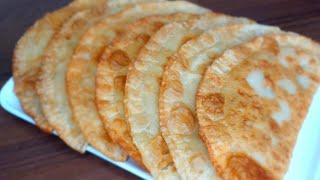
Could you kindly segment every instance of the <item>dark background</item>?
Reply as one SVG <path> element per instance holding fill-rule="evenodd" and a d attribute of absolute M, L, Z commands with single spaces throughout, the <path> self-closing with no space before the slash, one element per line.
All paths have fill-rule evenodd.
<path fill-rule="evenodd" d="M 7 113 L 0 107 L 0 179 L 107 179 L 136 179 L 138 178 L 125 171 L 99 159 L 94 156 L 89 154 L 81 155 L 67 147 L 56 137 L 42 133 L 36 128 L 26 123 Z M 300 33 L 310 37 L 318 41 L 320 40 L 320 0 L 269 0 L 265 1 L 257 0 L 194 0 L 192 1 L 216 11 L 226 13 L 237 16 L 245 16 L 256 20 L 261 23 L 272 25 L 279 25 L 282 29 Z M 15 44 L 19 38 L 32 23 L 46 12 L 51 11 L 68 3 L 68 0 L 0 0 L 0 87 L 2 87 L 6 80 L 12 75 L 11 70 L 11 60 L 12 54 Z"/>

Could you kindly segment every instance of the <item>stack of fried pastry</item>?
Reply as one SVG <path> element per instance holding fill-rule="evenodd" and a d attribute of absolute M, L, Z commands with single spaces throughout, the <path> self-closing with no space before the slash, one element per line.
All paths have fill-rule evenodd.
<path fill-rule="evenodd" d="M 68 5 L 56 11 L 47 14 L 33 25 L 18 42 L 14 52 L 13 67 L 15 90 L 25 112 L 33 118 L 39 128 L 48 133 L 55 131 L 66 144 L 83 154 L 89 144 L 111 159 L 118 161 L 125 161 L 130 157 L 143 168 L 150 172 L 155 179 L 281 179 L 287 171 L 297 136 L 320 81 L 320 45 L 310 39 L 295 33 L 283 31 L 276 27 L 258 24 L 253 20 L 212 12 L 205 8 L 185 1 L 141 0 L 74 0 Z"/>

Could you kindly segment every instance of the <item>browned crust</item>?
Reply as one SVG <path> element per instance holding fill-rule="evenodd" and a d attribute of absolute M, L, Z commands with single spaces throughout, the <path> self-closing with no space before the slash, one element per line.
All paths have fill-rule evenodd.
<path fill-rule="evenodd" d="M 180 173 L 190 177 L 210 176 L 210 168 L 209 155 L 204 144 L 202 144 L 198 134 L 198 121 L 195 114 L 195 110 L 194 105 L 196 100 L 191 98 L 196 96 L 196 89 L 206 66 L 209 64 L 227 48 L 246 41 L 263 34 L 280 32 L 278 28 L 265 26 L 254 24 L 241 23 L 230 25 L 225 27 L 209 30 L 198 37 L 184 44 L 175 55 L 170 57 L 162 77 L 159 99 L 160 124 L 163 137 L 164 137 L 175 160 L 177 169 L 182 169 L 186 172 Z M 194 166 L 192 161 L 195 156 L 205 160 L 201 167 Z M 193 78 L 185 78 L 189 76 Z M 200 160 L 194 162 L 199 163 Z"/>
<path fill-rule="evenodd" d="M 61 30 L 56 34 L 49 44 L 44 54 L 43 64 L 41 68 L 39 80 L 37 86 L 38 91 L 44 112 L 52 126 L 58 134 L 61 139 L 74 149 L 80 152 L 84 152 L 86 148 L 87 142 L 79 126 L 72 121 L 72 113 L 69 104 L 65 85 L 65 77 L 68 63 L 71 58 L 73 51 L 82 35 L 87 29 L 106 15 L 107 8 L 103 7 L 100 9 L 101 4 L 97 4 L 98 9 L 85 10 L 77 13 L 65 23 Z M 122 161 L 126 160 L 126 155 L 121 151 L 120 147 L 113 143 L 106 133 L 102 133 L 106 131 L 102 128 L 93 130 L 92 133 L 100 133 L 99 136 L 90 137 L 90 142 L 93 146 L 104 154 L 112 159 Z"/>
<path fill-rule="evenodd" d="M 76 1 L 56 11 L 47 14 L 42 18 L 36 21 L 25 33 L 20 39 L 17 43 L 14 51 L 13 58 L 13 73 L 15 84 L 15 92 L 19 99 L 23 109 L 29 115 L 35 120 L 37 126 L 45 132 L 51 133 L 52 127 L 50 126 L 43 113 L 40 105 L 40 101 L 35 89 L 35 82 L 37 79 L 37 74 L 39 70 L 41 62 L 41 57 L 45 48 L 51 39 L 54 33 L 58 31 L 65 20 L 72 16 L 76 12 L 91 7 L 94 1 L 87 3 L 89 2 Z"/>
<path fill-rule="evenodd" d="M 66 86 L 68 94 L 68 98 L 72 113 L 72 121 L 80 127 L 81 131 L 88 142 L 97 149 L 103 153 L 116 160 L 123 161 L 127 159 L 127 155 L 123 153 L 118 153 L 121 151 L 114 145 L 119 143 L 111 140 L 109 135 L 105 129 L 98 116 L 94 102 L 94 78 L 97 59 L 100 54 L 99 49 L 99 45 L 93 43 L 89 48 L 88 40 L 93 39 L 96 33 L 103 31 L 99 25 L 100 21 L 97 25 L 93 25 L 83 36 L 79 42 L 71 58 L 66 75 Z M 115 13 L 123 9 L 130 8 L 133 4 L 138 3 L 146 2 L 146 0 L 125 0 L 121 1 L 108 1 L 108 14 Z M 84 21 L 87 19 L 91 21 L 94 19 L 98 20 L 102 19 L 102 12 L 98 12 L 92 11 L 89 15 L 94 17 L 84 17 Z M 105 22 L 115 18 L 111 16 L 104 19 Z M 95 53 L 91 53 L 90 49 L 95 48 Z M 117 157 L 113 154 L 123 154 L 119 157 Z M 111 150 L 113 146 L 116 150 Z M 95 31 L 98 26 L 98 32 Z M 78 27 L 83 29 L 85 27 Z M 108 25 L 102 26 L 107 27 Z M 129 9 L 125 11 L 130 11 Z"/>
<path fill-rule="evenodd" d="M 204 9 L 189 3 L 183 2 L 166 2 L 162 3 L 148 3 L 135 6 L 127 9 L 117 14 L 105 19 L 93 27 L 86 33 L 81 41 L 82 42 L 77 49 L 87 50 L 90 54 L 93 59 L 92 60 L 90 76 L 93 77 L 95 73 L 95 68 L 97 61 L 98 63 L 98 58 L 106 45 L 110 43 L 117 34 L 121 34 L 123 30 L 123 25 L 127 23 L 131 22 L 142 17 L 154 14 L 167 14 L 172 13 L 176 11 L 181 11 L 186 8 L 190 8 L 194 10 L 200 10 L 204 11 Z M 94 42 L 94 46 L 87 46 L 84 44 L 89 43 Z"/>
<path fill-rule="evenodd" d="M 112 139 L 120 144 L 123 149 L 139 164 L 143 166 L 143 163 L 140 154 L 132 140 L 129 127 L 125 119 L 124 112 L 122 95 L 124 94 L 124 86 L 128 64 L 134 61 L 139 51 L 148 40 L 149 37 L 163 25 L 166 23 L 174 21 L 185 20 L 195 16 L 190 14 L 176 13 L 178 14 L 159 16 L 151 16 L 137 21 L 123 28 L 127 30 L 114 39 L 112 44 L 105 49 L 100 59 L 96 77 L 96 92 L 97 90 L 96 102 L 100 116 Z M 111 117 L 114 121 L 109 121 Z"/>
<path fill-rule="evenodd" d="M 320 68 L 319 62 L 320 56 L 320 46 L 309 39 L 299 35 L 291 33 L 284 33 L 276 35 L 268 35 L 257 38 L 250 42 L 226 51 L 222 56 L 215 60 L 213 64 L 207 70 L 199 88 L 197 96 L 197 113 L 200 124 L 200 134 L 207 146 L 213 164 L 216 168 L 220 175 L 227 179 L 233 178 L 256 179 L 262 178 L 267 179 L 281 179 L 286 172 L 298 132 L 305 117 L 313 95 L 320 82 L 320 78 L 318 72 Z M 292 108 L 290 120 L 279 123 L 271 120 L 268 116 L 275 110 L 278 105 L 271 100 L 261 99 L 248 87 L 242 85 L 243 81 L 241 76 L 247 68 L 261 68 L 266 74 L 267 82 L 279 98 L 290 102 L 289 108 Z M 290 68 L 284 68 L 277 60 L 266 62 L 273 57 L 278 57 L 278 53 L 285 47 L 290 47 L 295 48 L 297 52 L 303 52 L 313 57 L 316 57 L 312 68 L 306 71 L 300 69 L 297 61 L 288 61 Z M 309 87 L 305 89 L 300 85 L 296 83 L 297 90 L 297 94 L 293 97 L 286 93 L 272 84 L 275 79 L 284 78 L 294 78 L 298 72 L 307 75 L 312 81 Z M 232 91 L 218 91 L 223 88 L 228 88 L 226 84 L 234 86 L 233 88 L 238 94 L 235 99 L 227 95 Z M 237 80 L 229 81 L 223 78 L 229 78 L 231 73 L 235 76 Z M 231 104 L 239 102 L 242 106 L 238 106 L 231 109 Z M 228 114 L 229 120 L 222 119 Z M 253 58 L 263 58 L 258 61 Z M 266 56 L 259 56 L 259 53 L 264 54 Z M 271 73 L 274 69 L 278 73 Z M 235 74 L 239 73 L 239 77 Z M 238 85 L 241 89 L 237 89 Z"/>
<path fill-rule="evenodd" d="M 151 172 L 157 177 L 165 176 L 167 170 L 169 170 L 173 167 L 170 153 L 166 143 L 161 135 L 159 124 L 158 110 L 157 103 L 158 91 L 164 65 L 167 63 L 167 58 L 174 54 L 182 44 L 202 33 L 206 29 L 222 26 L 231 22 L 226 19 L 225 15 L 210 13 L 207 14 L 202 16 L 199 19 L 184 23 L 172 23 L 163 27 L 154 35 L 140 52 L 136 61 L 131 65 L 129 65 L 129 72 L 127 76 L 125 95 L 125 102 L 126 116 L 130 124 L 132 137 L 143 157 L 146 165 L 152 167 Z M 152 158 L 157 156 L 157 159 Z M 162 169 L 161 167 L 167 167 Z"/>

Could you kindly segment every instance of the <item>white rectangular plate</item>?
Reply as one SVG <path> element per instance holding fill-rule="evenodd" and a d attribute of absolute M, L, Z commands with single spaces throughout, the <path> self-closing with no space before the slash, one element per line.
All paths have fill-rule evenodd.
<path fill-rule="evenodd" d="M 289 180 L 320 180 L 320 112 L 320 90 L 319 88 L 315 96 L 314 96 L 312 104 L 310 108 L 307 116 L 300 131 L 296 145 L 294 149 L 293 156 L 291 160 L 289 169 L 286 174 L 284 179 Z M 29 123 L 34 124 L 34 122 L 28 115 L 24 113 L 15 94 L 13 90 L 14 84 L 12 77 L 6 83 L 1 90 L 0 95 L 0 102 L 2 107 L 9 112 L 14 115 L 19 117 L 23 120 Z M 145 179 L 153 179 L 148 173 L 144 171 L 136 165 L 130 160 L 126 162 L 118 162 L 114 161 L 103 155 L 98 151 L 89 145 L 86 151 L 127 171 L 138 176 L 139 177 Z"/>

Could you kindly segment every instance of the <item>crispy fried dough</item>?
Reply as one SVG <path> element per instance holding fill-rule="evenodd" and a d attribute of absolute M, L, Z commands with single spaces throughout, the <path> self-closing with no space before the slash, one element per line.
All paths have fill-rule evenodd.
<path fill-rule="evenodd" d="M 299 35 L 291 33 L 286 34 L 282 33 L 277 35 L 268 35 L 256 38 L 252 41 L 224 52 L 222 56 L 216 59 L 206 72 L 200 86 L 197 96 L 196 104 L 200 127 L 200 134 L 204 140 L 213 164 L 221 175 L 226 179 L 281 179 L 286 172 L 294 145 L 301 125 L 304 120 L 313 96 L 320 82 L 320 46 L 308 39 Z"/>
<path fill-rule="evenodd" d="M 240 18 L 234 18 L 220 14 L 209 13 L 194 20 L 182 23 L 172 23 L 164 26 L 150 38 L 149 42 L 141 49 L 136 61 L 129 66 L 129 71 L 127 77 L 125 93 L 125 100 L 126 116 L 131 128 L 131 133 L 134 142 L 138 148 L 143 158 L 145 164 L 154 176 L 161 179 L 170 178 L 169 172 L 174 170 L 174 165 L 166 143 L 163 139 L 160 130 L 158 108 L 158 98 L 160 82 L 164 66 L 168 58 L 176 52 L 180 46 L 192 38 L 198 36 L 207 29 L 216 27 L 220 27 L 228 24 L 244 22 L 250 22 L 249 20 Z"/>
<path fill-rule="evenodd" d="M 116 38 L 111 45 L 106 48 L 100 59 L 100 62 L 97 69 L 96 80 L 96 102 L 99 114 L 112 139 L 120 144 L 123 149 L 134 159 L 140 164 L 143 164 L 140 154 L 133 143 L 129 127 L 125 118 L 123 103 L 123 96 L 128 65 L 135 60 L 139 51 L 147 42 L 150 36 L 158 30 L 163 25 L 171 22 L 182 21 L 197 17 L 196 15 L 181 13 L 171 15 L 163 16 L 151 16 L 137 21 L 123 28 L 126 31 Z"/>
<path fill-rule="evenodd" d="M 15 84 L 15 91 L 25 112 L 35 120 L 37 126 L 46 132 L 51 132 L 52 128 L 44 116 L 40 104 L 39 97 L 36 92 L 35 85 L 37 79 L 43 53 L 52 36 L 59 30 L 64 22 L 75 13 L 81 10 L 89 8 L 105 1 L 106 0 L 91 0 L 93 1 L 78 0 L 54 12 L 46 14 L 44 17 L 35 22 L 33 26 L 29 28 L 27 32 L 21 37 L 16 46 L 13 57 L 13 73 Z"/>
<path fill-rule="evenodd" d="M 212 172 L 208 153 L 198 134 L 199 130 L 199 125 L 195 113 L 195 97 L 199 82 L 206 66 L 210 64 L 211 60 L 223 53 L 227 49 L 254 38 L 263 34 L 279 32 L 278 28 L 260 25 L 238 24 L 214 29 L 204 33 L 197 38 L 186 43 L 180 49 L 167 65 L 162 77 L 162 81 L 160 90 L 159 101 L 160 122 L 162 135 L 166 141 L 172 155 L 175 160 L 175 164 L 180 174 L 184 174 L 184 179 L 208 178 L 212 177 Z M 203 164 L 198 163 L 200 160 L 206 162 Z"/>
<path fill-rule="evenodd" d="M 123 161 L 127 158 L 126 154 L 122 152 L 119 146 L 112 142 L 104 128 L 89 129 L 90 132 L 86 131 L 86 140 L 78 125 L 72 121 L 72 113 L 69 105 L 65 82 L 67 66 L 78 43 L 81 37 L 86 31 L 88 29 L 103 18 L 115 12 L 115 10 L 110 8 L 108 3 L 102 6 L 99 3 L 96 8 L 85 10 L 77 13 L 65 23 L 59 32 L 53 37 L 44 53 L 43 63 L 39 75 L 39 81 L 37 84 L 37 89 L 40 97 L 41 103 L 45 116 L 47 117 L 50 124 L 58 134 L 60 138 L 66 142 L 72 148 L 80 152 L 84 152 L 86 147 L 87 141 L 93 146 L 107 156 L 115 160 Z M 124 4 L 121 4 L 115 9 L 119 10 L 128 6 Z M 116 5 L 112 3 L 112 7 Z"/>
<path fill-rule="evenodd" d="M 96 69 L 100 55 L 108 44 L 115 38 L 117 34 L 122 34 L 125 30 L 124 25 L 146 16 L 152 15 L 171 14 L 177 12 L 192 12 L 196 13 L 207 12 L 207 10 L 187 2 L 179 1 L 174 2 L 152 3 L 142 4 L 128 9 L 118 14 L 105 19 L 101 22 L 88 30 L 82 38 L 77 47 L 71 61 L 68 72 L 67 80 L 68 89 L 77 89 L 76 93 L 69 91 L 70 95 L 70 101 L 73 108 L 79 108 L 73 112 L 75 112 L 75 121 L 77 121 L 82 128 L 90 127 L 92 122 L 98 123 L 100 120 L 97 110 L 94 104 L 95 88 L 95 79 Z M 137 154 L 131 154 L 139 163 L 139 153 L 135 152 Z M 79 97 L 80 91 L 83 96 Z M 83 113 L 87 116 L 86 117 L 82 115 Z M 90 116 L 90 119 L 85 118 Z M 128 152 L 133 153 L 133 151 Z"/>

